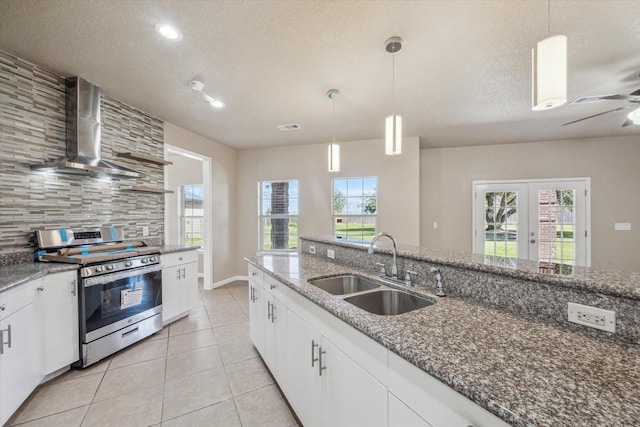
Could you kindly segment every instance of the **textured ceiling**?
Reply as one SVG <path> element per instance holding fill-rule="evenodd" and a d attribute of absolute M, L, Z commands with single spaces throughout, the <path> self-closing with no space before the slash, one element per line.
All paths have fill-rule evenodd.
<path fill-rule="evenodd" d="M 78 75 L 98 85 L 107 95 L 210 139 L 238 149 L 328 142 L 332 135 L 332 102 L 324 95 L 329 88 L 341 89 L 342 97 L 336 101 L 336 138 L 341 141 L 383 138 L 385 117 L 391 112 L 392 56 L 383 49 L 386 38 L 397 35 L 404 38 L 403 48 L 395 57 L 396 85 L 396 111 L 403 116 L 404 135 L 420 137 L 422 147 L 445 147 L 640 134 L 640 126 L 621 127 L 628 110 L 623 110 L 562 128 L 562 123 L 627 104 L 620 101 L 565 106 L 552 111 L 536 112 L 531 111 L 531 48 L 551 31 L 569 36 L 569 100 L 586 95 L 629 93 L 640 88 L 640 1 L 551 1 L 548 21 L 547 1 L 301 1 L 0 0 L 0 48 L 65 76 Z M 187 86 L 191 79 L 204 81 L 206 93 L 225 102 L 227 107 L 216 111 Z M 161 39 L 152 28 L 157 22 L 171 22 L 185 35 L 180 43 Z M 298 123 L 303 129 L 284 133 L 276 125 Z"/>

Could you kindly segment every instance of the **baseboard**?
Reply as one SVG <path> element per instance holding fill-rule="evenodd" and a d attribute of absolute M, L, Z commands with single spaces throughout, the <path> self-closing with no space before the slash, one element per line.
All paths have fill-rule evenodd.
<path fill-rule="evenodd" d="M 229 278 L 216 282 L 212 284 L 211 288 L 204 288 L 209 290 L 217 288 L 236 281 L 246 281 L 248 280 L 248 276 L 234 276 L 230 278 Z"/>

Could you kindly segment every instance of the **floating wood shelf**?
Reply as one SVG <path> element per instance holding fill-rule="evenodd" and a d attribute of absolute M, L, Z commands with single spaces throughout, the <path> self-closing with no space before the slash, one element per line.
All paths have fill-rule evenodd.
<path fill-rule="evenodd" d="M 171 194 L 175 192 L 172 190 L 167 190 L 160 188 L 149 187 L 143 186 L 134 186 L 129 189 L 132 191 L 144 192 L 157 193 Z"/>
<path fill-rule="evenodd" d="M 118 153 L 118 157 L 122 157 L 136 160 L 155 164 L 164 166 L 172 164 L 172 162 L 162 159 L 147 155 L 138 153 L 130 152 L 124 152 L 122 153 Z"/>

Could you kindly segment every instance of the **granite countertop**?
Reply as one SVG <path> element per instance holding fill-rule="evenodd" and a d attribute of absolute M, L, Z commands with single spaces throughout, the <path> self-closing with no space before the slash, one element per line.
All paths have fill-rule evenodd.
<path fill-rule="evenodd" d="M 44 276 L 48 274 L 53 273 L 71 270 L 77 270 L 80 266 L 77 264 L 53 263 L 39 262 L 28 262 L 10 265 L 0 266 L 0 293 L 4 291 Z"/>
<path fill-rule="evenodd" d="M 439 298 L 433 306 L 397 316 L 381 316 L 368 313 L 307 283 L 307 279 L 351 272 L 374 278 L 366 272 L 304 255 L 264 255 L 247 260 L 387 348 L 504 420 L 516 426 L 539 426 L 636 425 L 640 419 L 640 351 L 638 346 L 615 343 L 609 340 L 595 338 L 538 320 L 521 317 L 468 300 L 453 297 Z M 416 292 L 434 296 L 430 293 L 412 288 Z"/>
<path fill-rule="evenodd" d="M 201 248 L 197 246 L 181 245 L 161 245 L 159 246 L 161 254 L 162 253 L 172 253 L 185 251 L 196 250 Z"/>
<path fill-rule="evenodd" d="M 0 265 L 0 292 L 4 291 L 36 279 L 45 275 L 62 271 L 75 270 L 81 267 L 79 264 L 70 264 L 54 262 L 23 262 L 21 263 L 6 265 Z M 174 245 L 159 245 L 160 253 L 170 253 L 194 250 L 199 248 L 196 246 Z"/>
<path fill-rule="evenodd" d="M 540 272 L 540 264 L 535 261 L 488 256 L 480 254 L 433 249 L 402 244 L 398 244 L 398 256 L 471 270 L 528 280 L 534 280 L 539 282 L 582 290 L 595 291 L 611 295 L 634 299 L 640 299 L 640 273 L 634 272 L 626 272 L 575 266 L 565 266 L 567 270 L 563 272 Z M 369 243 L 341 239 L 334 236 L 303 236 L 305 240 L 365 250 L 368 249 Z M 392 254 L 392 249 L 385 240 L 376 243 L 376 252 Z"/>

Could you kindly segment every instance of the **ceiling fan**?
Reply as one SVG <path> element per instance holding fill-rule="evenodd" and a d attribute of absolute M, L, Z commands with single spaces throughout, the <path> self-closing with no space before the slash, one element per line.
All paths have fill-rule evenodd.
<path fill-rule="evenodd" d="M 614 95 L 592 96 L 580 97 L 571 103 L 574 104 L 579 104 L 597 102 L 606 100 L 623 101 L 627 101 L 632 104 L 612 109 L 572 121 L 562 124 L 562 126 L 565 126 L 614 112 L 631 108 L 635 106 L 640 106 L 640 89 L 639 89 L 627 95 L 620 95 L 618 94 Z M 638 108 L 629 114 L 622 127 L 633 125 L 640 125 L 640 108 Z"/>

